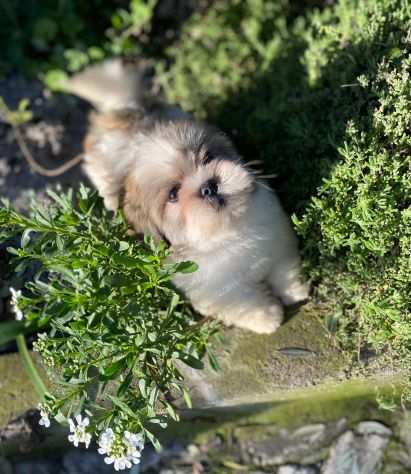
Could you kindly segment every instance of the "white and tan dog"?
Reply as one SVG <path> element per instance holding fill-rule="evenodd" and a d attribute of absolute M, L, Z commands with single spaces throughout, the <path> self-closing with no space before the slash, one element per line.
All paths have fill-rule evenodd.
<path fill-rule="evenodd" d="M 196 122 L 174 107 L 164 105 L 135 90 L 139 83 L 135 69 L 118 61 L 110 61 L 74 77 L 69 84 L 70 91 L 91 101 L 100 111 L 92 120 L 85 144 L 85 170 L 103 198 L 107 207 L 112 210 L 122 207 L 128 220 L 138 233 L 148 233 L 169 243 L 174 261 L 191 260 L 200 266 L 196 273 L 175 275 L 174 282 L 186 294 L 195 309 L 203 315 L 216 317 L 226 324 L 248 329 L 260 333 L 273 333 L 283 321 L 283 305 L 295 304 L 304 300 L 308 297 L 307 287 L 300 282 L 300 263 L 295 236 L 275 194 L 244 164 L 228 138 L 221 132 L 204 124 Z"/>

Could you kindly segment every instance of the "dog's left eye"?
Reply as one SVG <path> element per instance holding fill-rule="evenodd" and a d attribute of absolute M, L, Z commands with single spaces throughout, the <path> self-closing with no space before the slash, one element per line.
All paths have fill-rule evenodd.
<path fill-rule="evenodd" d="M 170 202 L 177 202 L 178 200 L 178 194 L 180 187 L 180 185 L 176 185 L 169 191 L 168 200 Z"/>
<path fill-rule="evenodd" d="M 203 162 L 204 165 L 206 165 L 210 163 L 211 161 L 215 160 L 216 157 L 208 150 L 207 150 L 204 155 Z"/>

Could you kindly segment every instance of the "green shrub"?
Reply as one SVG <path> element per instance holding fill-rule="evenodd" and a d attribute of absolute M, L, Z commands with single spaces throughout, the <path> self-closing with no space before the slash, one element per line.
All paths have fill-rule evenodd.
<path fill-rule="evenodd" d="M 100 60 L 109 55 L 128 54 L 139 54 L 143 49 L 143 33 L 148 31 L 157 0 L 93 0 L 89 1 L 75 0 L 16 0 L 12 2 L 4 1 L 0 3 L 0 44 L 3 53 L 0 62 L 0 73 L 8 72 L 14 68 L 42 76 L 49 87 L 58 87 L 60 81 L 67 72 L 74 72 L 94 61 Z"/>
<path fill-rule="evenodd" d="M 411 126 L 411 6 L 402 0 L 340 0 L 332 7 L 307 11 L 296 17 L 288 1 L 232 0 L 219 1 L 202 16 L 196 15 L 186 25 L 179 45 L 168 49 L 171 69 L 160 68 L 160 81 L 167 97 L 202 118 L 206 118 L 232 134 L 241 152 L 248 159 L 263 159 L 266 170 L 279 175 L 274 184 L 288 210 L 295 213 L 294 222 L 302 241 L 305 265 L 321 296 L 329 301 L 336 315 L 342 314 L 341 325 L 347 341 L 370 343 L 381 351 L 389 345 L 403 365 L 410 367 L 411 353 Z"/>
<path fill-rule="evenodd" d="M 19 321 L 0 323 L 0 344 L 22 332 L 42 331 L 33 347 L 39 352 L 54 384 L 52 392 L 43 393 L 41 424 L 49 425 L 51 418 L 70 424 L 74 443 L 83 442 L 88 445 L 92 437 L 97 437 L 100 446 L 105 445 L 105 454 L 127 464 L 139 461 L 124 454 L 128 442 L 128 433 L 134 433 L 138 451 L 146 439 L 158 446 L 158 442 L 152 431 L 158 426 L 165 428 L 169 419 L 179 419 L 169 395 L 183 397 L 189 406 L 191 402 L 177 363 L 183 363 L 197 369 L 202 367 L 202 358 L 207 352 L 213 367 L 216 363 L 206 344 L 217 327 L 215 322 L 198 323 L 171 283 L 172 275 L 177 272 L 186 273 L 196 271 L 196 265 L 190 262 L 171 263 L 168 259 L 169 251 L 163 242 L 157 244 L 148 236 L 143 242 L 128 234 L 128 227 L 121 214 L 114 215 L 104 209 L 102 201 L 95 193 L 81 186 L 75 200 L 71 192 L 58 194 L 49 190 L 50 203 L 46 206 L 34 203 L 30 217 L 18 214 L 6 203 L 0 209 L 0 243 L 21 235 L 20 245 L 7 248 L 14 257 L 16 272 L 23 276 L 26 269 L 36 270 L 32 282 L 24 278 L 24 291 L 11 289 L 13 308 Z M 29 359 L 22 336 L 18 336 L 23 360 Z M 75 419 L 80 413 L 89 415 L 89 424 L 83 427 L 81 419 Z M 41 393 L 43 386 L 34 372 L 34 380 Z"/>

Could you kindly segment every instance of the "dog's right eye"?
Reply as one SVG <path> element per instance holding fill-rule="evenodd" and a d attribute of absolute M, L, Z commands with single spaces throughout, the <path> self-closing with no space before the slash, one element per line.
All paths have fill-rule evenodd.
<path fill-rule="evenodd" d="M 178 200 L 178 194 L 180 187 L 180 185 L 176 185 L 169 191 L 168 200 L 170 202 L 177 202 Z"/>

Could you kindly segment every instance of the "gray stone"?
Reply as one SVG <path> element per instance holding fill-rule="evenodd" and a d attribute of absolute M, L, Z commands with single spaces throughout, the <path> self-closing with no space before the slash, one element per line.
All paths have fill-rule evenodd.
<path fill-rule="evenodd" d="M 315 424 L 304 426 L 292 431 L 283 429 L 271 434 L 267 433 L 267 437 L 258 441 L 254 441 L 255 435 L 254 431 L 256 427 L 244 427 L 236 429 L 236 435 L 240 437 L 244 441 L 241 441 L 243 457 L 246 463 L 253 464 L 257 467 L 263 467 L 285 465 L 315 464 L 323 459 L 330 444 L 337 436 L 341 434 L 346 425 L 346 420 L 342 419 L 336 422 L 325 424 Z"/>
<path fill-rule="evenodd" d="M 283 465 L 278 469 L 277 474 L 317 474 L 319 470 L 312 466 L 289 465 Z"/>
<path fill-rule="evenodd" d="M 339 437 L 332 450 L 329 458 L 323 467 L 322 474 L 352 474 L 355 465 L 358 465 L 357 454 L 355 447 L 355 437 L 353 431 L 348 431 Z"/>
<path fill-rule="evenodd" d="M 8 460 L 4 458 L 0 458 L 0 473 L 3 474 L 13 474 L 12 466 L 11 465 Z"/>
<path fill-rule="evenodd" d="M 93 473 L 104 474 L 113 474 L 115 471 L 112 465 L 108 465 L 104 463 L 104 457 L 95 452 L 88 452 L 78 449 L 67 452 L 63 458 L 64 474 L 89 474 Z"/>
<path fill-rule="evenodd" d="M 59 464 L 56 462 L 34 461 L 29 462 L 23 462 L 15 464 L 14 469 L 14 474 L 55 474 L 61 471 Z"/>
<path fill-rule="evenodd" d="M 400 429 L 399 432 L 401 440 L 405 447 L 406 451 L 407 452 L 403 452 L 401 456 L 402 460 L 401 462 L 408 467 L 411 468 L 411 416 L 408 412 L 404 418 L 400 425 Z"/>
<path fill-rule="evenodd" d="M 324 436 L 326 428 L 325 424 L 315 424 L 311 425 L 307 425 L 300 428 L 294 431 L 290 437 L 290 439 L 294 440 L 299 443 L 307 443 L 308 445 L 312 445 L 317 442 L 321 440 Z"/>
<path fill-rule="evenodd" d="M 362 435 L 371 435 L 373 434 L 385 437 L 391 436 L 392 432 L 388 427 L 379 422 L 373 421 L 365 421 L 359 423 L 355 429 L 356 432 Z"/>
<path fill-rule="evenodd" d="M 364 422 L 361 427 L 357 428 L 357 435 L 352 431 L 348 431 L 339 437 L 337 441 L 333 447 L 329 458 L 325 464 L 322 471 L 323 474 L 351 474 L 358 471 L 362 474 L 375 474 L 379 473 L 382 467 L 384 453 L 389 441 L 389 435 L 392 433 L 385 426 L 375 422 Z M 377 431 L 382 434 L 373 434 Z"/>

